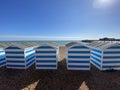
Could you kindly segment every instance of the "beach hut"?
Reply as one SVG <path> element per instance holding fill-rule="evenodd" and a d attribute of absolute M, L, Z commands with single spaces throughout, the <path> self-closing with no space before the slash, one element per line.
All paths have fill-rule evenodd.
<path fill-rule="evenodd" d="M 6 66 L 6 61 L 5 48 L 9 45 L 7 45 L 2 42 L 0 42 L 0 67 Z"/>
<path fill-rule="evenodd" d="M 93 49 L 91 51 L 91 63 L 95 66 L 100 70 L 107 70 L 111 69 L 120 70 L 120 44 L 118 43 L 108 43 L 97 47 L 93 47 Z"/>
<path fill-rule="evenodd" d="M 33 46 L 29 47 L 31 46 L 24 45 L 19 43 L 15 43 L 9 46 L 5 49 L 6 55 L 6 59 L 7 63 L 6 61 L 7 66 L 6 64 L 7 68 L 20 69 L 26 69 L 30 67 L 35 61 L 35 51 Z"/>
<path fill-rule="evenodd" d="M 70 70 L 90 70 L 90 48 L 86 45 L 82 43 L 75 42 L 71 42 L 71 43 L 66 44 L 66 57 L 67 69 Z"/>
<path fill-rule="evenodd" d="M 0 67 L 2 67 L 6 65 L 5 54 L 5 50 L 4 49 L 0 47 Z"/>
<path fill-rule="evenodd" d="M 53 42 L 49 43 L 42 44 L 35 48 L 36 54 L 35 53 L 36 59 L 36 69 L 57 69 L 58 63 L 58 52 L 59 48 L 57 44 L 55 43 L 51 43 Z"/>

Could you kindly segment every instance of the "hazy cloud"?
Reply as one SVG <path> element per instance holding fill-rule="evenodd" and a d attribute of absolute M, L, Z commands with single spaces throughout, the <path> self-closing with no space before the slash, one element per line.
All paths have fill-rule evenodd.
<path fill-rule="evenodd" d="M 93 0 L 93 7 L 96 8 L 109 8 L 113 6 L 113 4 L 114 6 L 117 1 L 118 0 Z"/>

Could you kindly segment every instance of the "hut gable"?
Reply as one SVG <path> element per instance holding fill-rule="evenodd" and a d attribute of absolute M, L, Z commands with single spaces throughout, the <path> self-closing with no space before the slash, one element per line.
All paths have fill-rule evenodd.
<path fill-rule="evenodd" d="M 97 67 L 101 70 L 105 70 L 114 69 L 119 70 L 120 68 L 120 44 L 118 43 L 113 43 L 107 42 L 109 43 L 106 43 L 97 47 L 92 49 L 91 54 L 91 63 Z"/>
<path fill-rule="evenodd" d="M 83 43 L 76 42 L 72 42 L 67 44 L 66 43 L 66 48 L 71 49 L 89 49 L 91 48 L 87 45 Z"/>
<path fill-rule="evenodd" d="M 99 48 L 103 50 L 112 49 L 120 49 L 120 44 L 118 43 L 108 43 L 103 45 L 102 45 L 97 48 Z"/>
<path fill-rule="evenodd" d="M 70 70 L 90 70 L 90 48 L 86 45 L 84 43 L 74 42 L 70 42 L 72 43 L 68 43 L 66 46 L 67 50 L 66 48 L 66 57 L 67 69 Z"/>
<path fill-rule="evenodd" d="M 76 45 L 70 48 L 73 49 L 84 49 L 82 48 L 87 49 L 87 47 L 85 46 L 81 46 L 83 45 L 79 46 L 81 45 Z"/>
<path fill-rule="evenodd" d="M 5 49 L 22 49 L 20 47 L 14 46 L 10 46 Z"/>
<path fill-rule="evenodd" d="M 111 46 L 106 49 L 120 49 L 120 45 L 113 45 L 115 46 Z"/>
<path fill-rule="evenodd" d="M 37 47 L 39 49 L 49 49 L 54 47 L 51 46 L 46 45 Z"/>
<path fill-rule="evenodd" d="M 36 55 L 35 53 L 36 57 L 36 69 L 57 69 L 58 59 L 58 45 L 54 43 L 44 43 L 46 44 L 42 44 L 36 48 Z"/>
<path fill-rule="evenodd" d="M 52 43 L 48 43 L 42 44 L 35 48 L 40 49 L 57 49 L 58 47 L 59 46 L 55 43 L 51 42 Z"/>

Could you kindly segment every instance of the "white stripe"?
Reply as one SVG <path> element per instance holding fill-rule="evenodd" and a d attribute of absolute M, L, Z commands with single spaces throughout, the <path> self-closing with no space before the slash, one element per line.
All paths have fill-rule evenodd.
<path fill-rule="evenodd" d="M 35 63 L 35 59 L 34 57 L 33 59 L 28 61 L 27 63 L 26 61 L 27 64 L 32 61 L 34 61 L 33 63 Z"/>
<path fill-rule="evenodd" d="M 51 53 L 41 54 L 43 53 L 39 54 L 38 53 L 34 55 L 39 56 L 48 56 L 55 55 L 56 57 L 56 53 Z"/>
<path fill-rule="evenodd" d="M 5 62 L 7 61 L 3 60 L 1 61 L 0 62 L 1 63 Z"/>
<path fill-rule="evenodd" d="M 3 53 L 0 53 L 0 56 L 5 54 L 5 52 L 1 52 Z"/>
<path fill-rule="evenodd" d="M 107 49 L 104 51 L 120 51 L 120 49 Z"/>
<path fill-rule="evenodd" d="M 92 58 L 91 57 L 92 60 L 100 65 L 101 63 L 96 60 Z"/>
<path fill-rule="evenodd" d="M 87 61 L 91 59 L 86 58 L 67 58 L 67 60 L 77 60 L 84 61 L 82 60 Z"/>
<path fill-rule="evenodd" d="M 57 65 L 56 67 L 37 67 L 36 65 L 36 69 L 57 69 Z"/>
<path fill-rule="evenodd" d="M 107 70 L 111 69 L 111 68 L 102 68 L 102 70 Z M 120 70 L 120 67 L 116 68 L 112 68 L 112 69 L 117 70 Z"/>
<path fill-rule="evenodd" d="M 0 49 L 0 53 L 2 51 L 6 51 L 4 49 Z"/>
<path fill-rule="evenodd" d="M 5 64 L 10 65 L 25 65 L 25 63 L 17 63 L 19 62 L 12 63 L 8 62 Z"/>
<path fill-rule="evenodd" d="M 99 69 L 101 69 L 99 66 L 94 63 L 95 62 L 90 61 L 91 65 L 92 64 Z M 101 65 L 101 64 L 100 63 L 100 65 Z"/>
<path fill-rule="evenodd" d="M 120 67 L 120 63 L 103 63 L 103 66 L 114 66 L 112 65 L 117 66 L 119 65 Z"/>
<path fill-rule="evenodd" d="M 25 58 L 7 58 L 5 59 L 9 61 L 10 60 L 16 60 L 14 61 L 18 60 L 22 60 L 20 61 L 25 60 Z"/>
<path fill-rule="evenodd" d="M 104 54 L 104 56 L 120 56 L 120 54 Z"/>
<path fill-rule="evenodd" d="M 67 51 L 91 51 L 88 49 L 70 49 Z"/>
<path fill-rule="evenodd" d="M 90 63 L 67 63 L 67 65 L 77 65 L 84 66 L 85 65 L 90 66 Z"/>
<path fill-rule="evenodd" d="M 25 56 L 29 55 L 33 53 L 34 55 L 35 51 L 32 51 L 28 53 L 25 53 Z"/>
<path fill-rule="evenodd" d="M 90 56 L 90 54 L 67 54 L 70 56 Z"/>
<path fill-rule="evenodd" d="M 36 59 L 36 61 L 41 61 L 41 60 L 38 60 Z M 48 61 L 48 60 L 44 60 L 44 61 Z M 49 61 L 51 61 L 50 59 Z M 56 62 L 57 60 L 55 60 Z M 43 61 L 43 60 L 42 60 Z"/>
<path fill-rule="evenodd" d="M 120 59 L 120 58 L 113 58 L 115 59 L 111 58 L 113 59 L 103 59 L 103 61 L 119 61 Z"/>
<path fill-rule="evenodd" d="M 37 49 L 34 51 L 56 51 L 56 49 Z"/>
<path fill-rule="evenodd" d="M 23 51 L 24 53 L 24 50 L 20 49 L 21 50 L 15 49 L 17 50 L 13 49 L 6 49 L 5 51 L 12 52 L 13 51 L 20 52 L 18 51 Z"/>
<path fill-rule="evenodd" d="M 34 56 L 35 57 L 34 53 L 33 55 L 31 55 L 25 59 L 28 59 Z"/>
<path fill-rule="evenodd" d="M 38 63 L 37 61 L 36 65 L 56 65 L 58 63 L 46 63 L 48 62 L 44 63 Z"/>
<path fill-rule="evenodd" d="M 6 56 L 24 56 L 24 54 L 6 54 Z"/>
<path fill-rule="evenodd" d="M 26 69 L 26 67 L 18 67 L 10 66 L 6 66 L 7 68 L 16 69 Z"/>
<path fill-rule="evenodd" d="M 90 68 L 66 68 L 69 70 L 90 70 Z"/>
<path fill-rule="evenodd" d="M 101 60 L 101 58 L 92 54 L 91 56 L 96 58 L 100 60 Z"/>
<path fill-rule="evenodd" d="M 0 67 L 2 67 L 6 65 L 7 64 L 4 64 L 0 65 Z"/>
<path fill-rule="evenodd" d="M 101 55 L 103 53 L 95 52 L 97 51 L 92 51 L 90 52 L 98 55 Z"/>
<path fill-rule="evenodd" d="M 33 50 L 34 52 L 34 49 L 32 48 L 27 48 L 29 49 L 25 49 L 25 52 Z"/>
<path fill-rule="evenodd" d="M 90 59 L 88 60 L 74 60 L 76 59 L 72 60 L 73 61 L 90 61 Z M 69 60 L 67 61 L 72 61 L 70 60 Z"/>
<path fill-rule="evenodd" d="M 36 60 L 57 60 L 57 58 L 36 58 Z"/>

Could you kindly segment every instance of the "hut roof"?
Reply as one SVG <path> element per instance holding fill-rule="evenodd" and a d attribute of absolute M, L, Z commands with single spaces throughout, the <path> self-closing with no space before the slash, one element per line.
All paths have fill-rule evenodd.
<path fill-rule="evenodd" d="M 11 44 L 12 46 L 12 43 L 4 42 L 0 42 L 0 48 L 3 48 L 4 49 L 10 46 Z"/>
<path fill-rule="evenodd" d="M 96 47 L 101 49 L 104 50 L 112 46 L 120 46 L 120 43 L 116 43 L 112 42 L 114 43 L 109 43 Z"/>
<path fill-rule="evenodd" d="M 19 43 L 12 43 L 12 45 L 7 46 L 10 47 L 14 46 L 18 47 L 22 49 L 34 48 L 34 46 L 31 46 L 27 44 Z"/>
<path fill-rule="evenodd" d="M 75 45 L 82 45 L 87 47 L 90 48 L 89 46 L 84 43 L 80 42 L 71 42 L 65 45 L 67 46 L 65 47 L 70 48 Z"/>
<path fill-rule="evenodd" d="M 35 48 L 42 46 L 48 46 L 46 45 L 51 46 L 54 48 L 58 48 L 59 45 L 57 43 L 53 42 L 46 42 L 48 43 L 44 43 L 42 44 L 38 43 L 39 45 Z"/>

